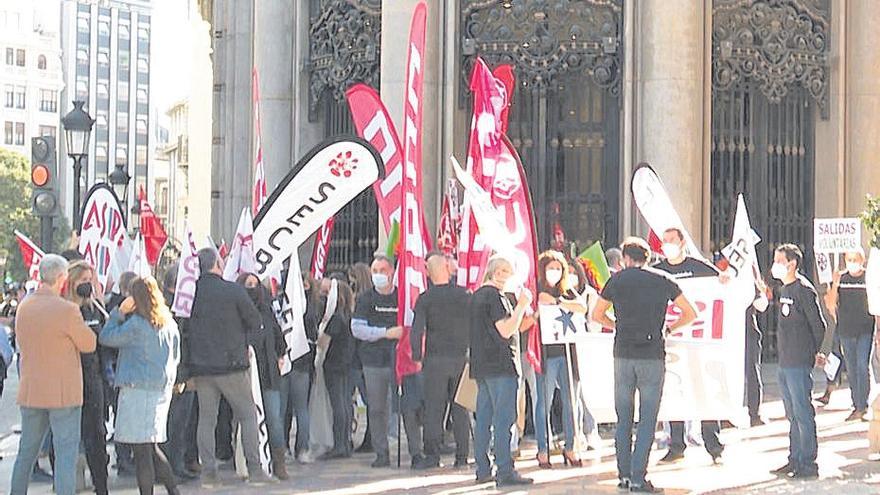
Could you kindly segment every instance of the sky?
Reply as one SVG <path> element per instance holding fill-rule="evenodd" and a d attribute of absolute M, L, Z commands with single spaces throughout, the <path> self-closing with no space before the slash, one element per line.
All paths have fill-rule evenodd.
<path fill-rule="evenodd" d="M 152 19 L 152 69 L 151 88 L 153 102 L 162 122 L 166 110 L 175 102 L 185 97 L 190 88 L 189 81 L 191 77 L 190 65 L 191 47 L 191 35 L 189 14 L 191 5 L 197 0 L 153 0 L 154 9 Z M 192 12 L 198 15 L 193 5 Z"/>

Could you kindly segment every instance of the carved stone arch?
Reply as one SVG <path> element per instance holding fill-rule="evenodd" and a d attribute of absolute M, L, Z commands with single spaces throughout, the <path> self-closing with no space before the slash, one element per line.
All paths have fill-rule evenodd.
<path fill-rule="evenodd" d="M 795 85 L 805 89 L 821 110 L 823 118 L 827 118 L 830 70 L 830 34 L 831 4 L 829 0 L 715 0 L 713 11 L 713 47 L 712 82 L 714 90 L 726 90 L 752 83 L 774 104 L 780 103 Z"/>
<path fill-rule="evenodd" d="M 311 17 L 309 33 L 309 118 L 314 121 L 319 113 L 320 103 L 326 96 L 338 102 L 343 103 L 345 92 L 353 83 L 362 82 L 374 87 L 379 86 L 381 20 L 381 0 L 311 0 Z"/>
<path fill-rule="evenodd" d="M 480 56 L 492 66 L 504 63 L 512 64 L 522 85 L 543 91 L 557 82 L 562 76 L 580 74 L 587 77 L 613 95 L 620 95 L 622 56 L 620 48 L 623 30 L 622 0 L 460 0 L 463 63 L 461 72 L 463 91 L 459 93 L 466 96 L 470 74 L 476 56 Z"/>

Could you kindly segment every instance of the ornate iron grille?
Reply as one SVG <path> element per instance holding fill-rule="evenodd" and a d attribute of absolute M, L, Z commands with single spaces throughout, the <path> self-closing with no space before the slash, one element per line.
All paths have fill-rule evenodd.
<path fill-rule="evenodd" d="M 715 0 L 713 23 L 713 82 L 711 176 L 711 237 L 713 250 L 718 250 L 729 240 L 738 193 L 744 194 L 753 226 L 762 239 L 758 254 L 762 268 L 769 268 L 775 247 L 788 241 L 800 245 L 805 254 L 804 272 L 812 273 L 812 222 L 815 199 L 815 129 L 816 109 L 826 111 L 828 62 L 827 47 L 829 11 L 827 2 L 822 0 Z M 774 311 L 768 311 L 759 320 L 766 336 L 764 350 L 765 357 L 776 357 L 776 328 Z"/>
<path fill-rule="evenodd" d="M 379 53 L 381 30 L 381 0 L 311 0 L 310 51 L 309 71 L 310 81 L 309 118 L 323 122 L 324 136 L 352 135 L 355 131 L 343 93 L 353 84 L 360 82 L 379 88 Z M 327 262 L 327 271 L 344 270 L 357 261 L 369 262 L 378 247 L 378 208 L 371 188 L 363 192 L 337 214 Z"/>
<path fill-rule="evenodd" d="M 549 247 L 555 205 L 559 207 L 559 220 L 569 239 L 582 245 L 595 240 L 614 245 L 618 242 L 619 162 L 619 138 L 620 36 L 622 32 L 622 0 L 514 0 L 510 2 L 462 0 L 462 104 L 468 103 L 467 84 L 476 55 L 491 65 L 509 63 L 515 68 L 517 88 L 513 96 L 508 133 L 524 164 L 534 204 L 540 248 Z"/>

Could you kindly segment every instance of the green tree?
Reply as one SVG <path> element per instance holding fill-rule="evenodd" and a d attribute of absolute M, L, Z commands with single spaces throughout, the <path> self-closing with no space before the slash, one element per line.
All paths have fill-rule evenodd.
<path fill-rule="evenodd" d="M 31 190 L 29 172 L 29 160 L 21 154 L 0 148 L 0 256 L 7 259 L 5 270 L 7 276 L 15 281 L 25 280 L 27 275 L 13 230 L 19 230 L 30 238 L 39 245 L 40 221 L 31 211 Z M 55 250 L 59 251 L 66 247 L 70 234 L 68 223 L 62 216 L 55 217 L 53 239 Z"/>

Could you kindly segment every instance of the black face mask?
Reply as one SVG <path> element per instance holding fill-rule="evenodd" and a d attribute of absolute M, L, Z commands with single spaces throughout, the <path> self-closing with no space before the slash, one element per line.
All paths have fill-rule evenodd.
<path fill-rule="evenodd" d="M 255 303 L 261 302 L 261 292 L 260 287 L 254 287 L 250 288 L 245 288 L 251 300 Z"/>
<path fill-rule="evenodd" d="M 89 283 L 82 283 L 76 286 L 76 294 L 81 298 L 86 299 L 90 298 L 92 294 L 93 286 Z"/>

